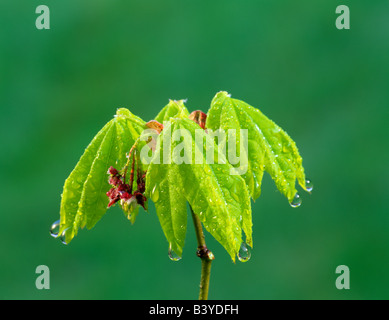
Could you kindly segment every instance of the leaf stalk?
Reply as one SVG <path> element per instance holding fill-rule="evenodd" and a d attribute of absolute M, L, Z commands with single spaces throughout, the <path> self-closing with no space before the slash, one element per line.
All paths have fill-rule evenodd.
<path fill-rule="evenodd" d="M 193 211 L 191 205 L 190 208 L 194 225 L 198 246 L 196 254 L 201 260 L 202 265 L 201 272 L 200 287 L 199 300 L 208 300 L 209 285 L 211 272 L 211 264 L 215 257 L 211 251 L 207 248 L 204 234 L 200 219 Z"/>

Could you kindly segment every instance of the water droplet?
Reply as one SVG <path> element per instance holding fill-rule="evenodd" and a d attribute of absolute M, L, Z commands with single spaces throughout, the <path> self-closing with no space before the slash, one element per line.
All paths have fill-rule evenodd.
<path fill-rule="evenodd" d="M 294 208 L 296 208 L 300 206 L 302 202 L 302 201 L 299 194 L 297 193 L 296 193 L 293 200 L 290 202 L 290 206 Z"/>
<path fill-rule="evenodd" d="M 305 183 L 306 189 L 309 193 L 310 192 L 313 190 L 313 184 L 311 180 L 310 179 L 306 179 Z"/>
<path fill-rule="evenodd" d="M 158 185 L 156 184 L 153 189 L 151 193 L 151 199 L 153 202 L 157 202 L 159 198 L 159 196 Z"/>
<path fill-rule="evenodd" d="M 59 237 L 58 236 L 60 223 L 60 220 L 58 220 L 53 223 L 52 224 L 50 228 L 50 235 L 55 238 Z"/>
<path fill-rule="evenodd" d="M 251 248 L 247 243 L 243 242 L 242 243 L 240 249 L 238 253 L 238 257 L 239 261 L 243 262 L 247 262 L 251 257 Z"/>
<path fill-rule="evenodd" d="M 171 244 L 169 246 L 168 255 L 170 259 L 170 260 L 174 261 L 178 261 L 181 260 L 181 257 L 175 253 L 172 249 Z"/>
<path fill-rule="evenodd" d="M 66 229 L 61 233 L 60 238 L 61 242 L 66 245 L 68 244 L 66 241 L 66 232 L 70 229 L 68 228 Z"/>

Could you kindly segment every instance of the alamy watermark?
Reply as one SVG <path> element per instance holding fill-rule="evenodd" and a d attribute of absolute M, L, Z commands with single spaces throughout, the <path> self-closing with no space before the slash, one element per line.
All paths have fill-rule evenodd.
<path fill-rule="evenodd" d="M 344 5 L 340 5 L 335 9 L 336 14 L 339 14 L 335 22 L 336 28 L 340 30 L 345 29 L 347 30 L 350 29 L 350 10 L 348 6 Z"/>
<path fill-rule="evenodd" d="M 158 139 L 159 132 L 153 129 L 148 129 L 144 130 L 140 137 L 140 141 L 145 141 L 148 143 L 140 150 L 140 157 L 143 163 L 150 164 L 152 160 L 154 164 L 169 164 L 173 163 L 178 164 L 224 164 L 229 163 L 234 166 L 230 171 L 230 175 L 242 175 L 246 173 L 248 169 L 248 129 L 230 129 L 226 131 L 222 129 L 214 130 L 208 129 L 204 130 L 200 128 L 195 130 L 194 139 L 192 133 L 188 130 L 184 128 L 177 129 L 172 131 L 171 127 L 168 123 L 164 123 L 163 135 Z M 158 151 L 162 149 L 162 153 Z M 155 153 L 149 151 L 157 151 Z"/>
<path fill-rule="evenodd" d="M 35 13 L 40 15 L 36 18 L 35 25 L 38 30 L 46 29 L 50 29 L 50 11 L 48 6 L 44 5 L 40 5 L 36 8 Z"/>
<path fill-rule="evenodd" d="M 46 30 L 50 29 L 50 8 L 46 5 L 40 5 L 35 9 L 35 13 L 38 15 L 35 21 L 35 25 L 38 30 Z M 335 24 L 336 28 L 340 30 L 346 29 L 346 30 L 350 29 L 350 8 L 346 5 L 338 5 L 336 8 L 335 13 L 339 15 L 336 19 Z"/>
<path fill-rule="evenodd" d="M 344 265 L 341 265 L 336 268 L 336 274 L 340 274 L 337 278 L 335 282 L 335 285 L 338 290 L 342 290 L 344 289 L 349 290 L 350 288 L 350 270 L 348 266 Z"/>
<path fill-rule="evenodd" d="M 40 265 L 36 267 L 35 273 L 40 275 L 36 278 L 35 284 L 36 288 L 40 290 L 45 289 L 50 289 L 50 271 L 47 265 Z"/>

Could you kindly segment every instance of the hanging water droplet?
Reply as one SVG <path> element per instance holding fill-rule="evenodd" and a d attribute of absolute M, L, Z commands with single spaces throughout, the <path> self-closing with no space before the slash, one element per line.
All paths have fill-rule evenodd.
<path fill-rule="evenodd" d="M 251 257 L 251 248 L 247 243 L 243 242 L 241 243 L 240 249 L 238 253 L 238 257 L 239 261 L 243 262 L 247 262 Z"/>
<path fill-rule="evenodd" d="M 159 196 L 158 185 L 156 184 L 153 189 L 151 193 L 151 199 L 153 202 L 157 202 L 159 198 Z"/>
<path fill-rule="evenodd" d="M 175 253 L 172 249 L 171 244 L 169 246 L 168 255 L 170 259 L 170 260 L 174 261 L 178 261 L 181 260 L 181 257 Z"/>
<path fill-rule="evenodd" d="M 306 189 L 309 193 L 310 192 L 313 190 L 313 184 L 311 180 L 310 179 L 306 179 L 305 183 Z"/>
<path fill-rule="evenodd" d="M 55 238 L 59 237 L 58 236 L 60 223 L 60 220 L 55 221 L 51 226 L 50 229 L 50 235 Z"/>
<path fill-rule="evenodd" d="M 296 193 L 293 200 L 290 202 L 290 206 L 294 208 L 296 208 L 300 206 L 302 202 L 302 201 L 299 194 L 297 193 Z"/>
<path fill-rule="evenodd" d="M 68 228 L 66 229 L 61 233 L 60 238 L 61 242 L 66 245 L 68 244 L 66 241 L 66 232 L 70 229 Z"/>

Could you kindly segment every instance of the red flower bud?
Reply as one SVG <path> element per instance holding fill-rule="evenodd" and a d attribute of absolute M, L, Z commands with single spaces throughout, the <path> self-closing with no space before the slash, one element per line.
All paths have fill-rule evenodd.
<path fill-rule="evenodd" d="M 121 180 L 120 178 L 116 176 L 112 176 L 109 180 L 109 184 L 114 185 L 112 186 L 116 186 L 120 184 L 121 184 Z"/>
<path fill-rule="evenodd" d="M 195 110 L 197 111 L 193 111 L 189 116 L 189 119 L 192 120 L 198 124 L 203 129 L 205 129 L 206 120 L 207 116 L 205 113 L 200 110 Z"/>
<path fill-rule="evenodd" d="M 118 175 L 118 170 L 114 168 L 111 166 L 108 171 L 107 173 L 112 175 L 113 176 Z"/>
<path fill-rule="evenodd" d="M 127 192 L 123 192 L 120 196 L 120 199 L 127 200 L 131 198 L 133 196 Z"/>

